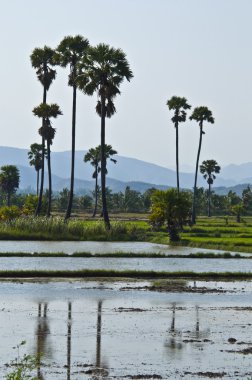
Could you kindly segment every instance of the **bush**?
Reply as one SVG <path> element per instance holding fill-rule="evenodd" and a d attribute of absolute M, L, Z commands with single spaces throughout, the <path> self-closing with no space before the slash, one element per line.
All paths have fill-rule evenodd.
<path fill-rule="evenodd" d="M 16 206 L 4 206 L 0 208 L 0 218 L 2 221 L 6 221 L 8 222 L 19 217 L 21 213 L 18 207 Z"/>

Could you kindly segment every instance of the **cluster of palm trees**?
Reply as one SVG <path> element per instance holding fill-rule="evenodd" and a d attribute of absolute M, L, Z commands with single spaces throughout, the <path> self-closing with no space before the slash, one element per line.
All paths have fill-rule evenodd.
<path fill-rule="evenodd" d="M 214 120 L 212 113 L 206 106 L 200 106 L 195 108 L 188 119 L 196 121 L 199 125 L 200 130 L 199 141 L 196 163 L 194 183 L 193 191 L 192 214 L 192 223 L 195 224 L 196 220 L 196 200 L 197 180 L 199 164 L 200 155 L 202 143 L 202 138 L 205 133 L 203 126 L 204 122 L 207 122 L 213 124 Z M 176 131 L 176 165 L 177 185 L 177 189 L 178 195 L 180 190 L 179 179 L 179 137 L 178 130 L 179 124 L 186 121 L 186 111 L 191 109 L 191 105 L 189 105 L 185 97 L 172 96 L 166 103 L 169 109 L 175 112 L 171 119 L 174 124 Z M 210 197 L 211 185 L 215 176 L 211 173 L 219 173 L 220 169 L 215 160 L 207 160 L 202 163 L 200 170 L 204 177 L 207 181 L 209 185 L 209 216 L 210 214 Z"/>
<path fill-rule="evenodd" d="M 42 149 L 41 153 L 42 157 L 40 187 L 36 215 L 40 214 L 43 193 L 44 175 L 45 147 L 46 141 L 49 182 L 49 195 L 47 215 L 50 216 L 51 208 L 51 203 L 50 199 L 52 194 L 51 185 L 50 146 L 55 135 L 55 130 L 52 126 L 50 119 L 63 114 L 57 104 L 48 105 L 46 101 L 47 97 L 47 92 L 56 76 L 55 66 L 69 67 L 68 85 L 72 87 L 73 91 L 72 116 L 72 144 L 71 167 L 71 175 L 69 197 L 67 209 L 65 215 L 65 222 L 70 218 L 72 208 L 74 188 L 75 145 L 76 123 L 76 105 L 77 89 L 79 89 L 85 94 L 91 96 L 96 93 L 97 97 L 96 111 L 101 119 L 100 160 L 101 183 L 103 216 L 106 228 L 110 230 L 110 223 L 107 209 L 106 196 L 106 162 L 105 139 L 105 122 L 106 118 L 110 118 L 116 111 L 114 100 L 116 95 L 120 94 L 119 88 L 124 79 L 130 81 L 133 75 L 125 54 L 121 49 L 116 49 L 106 44 L 99 44 L 94 47 L 90 46 L 88 39 L 78 35 L 74 36 L 68 36 L 64 38 L 54 50 L 44 45 L 44 48 L 35 48 L 31 55 L 31 61 L 32 65 L 36 70 L 37 77 L 43 87 L 43 100 L 41 104 L 33 110 L 34 115 L 42 119 L 42 126 L 39 130 L 42 140 Z"/>

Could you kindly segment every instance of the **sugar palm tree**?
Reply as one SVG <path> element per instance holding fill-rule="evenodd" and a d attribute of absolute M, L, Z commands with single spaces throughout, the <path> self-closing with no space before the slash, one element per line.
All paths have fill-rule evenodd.
<path fill-rule="evenodd" d="M 49 218 L 51 211 L 51 203 L 52 191 L 51 170 L 51 157 L 50 146 L 51 146 L 56 133 L 56 129 L 52 127 L 50 119 L 53 118 L 57 118 L 58 115 L 62 115 L 62 112 L 57 104 L 52 104 L 50 105 L 42 103 L 39 106 L 34 108 L 33 111 L 34 115 L 43 119 L 42 125 L 39 130 L 39 133 L 47 143 L 47 151 L 48 173 L 48 202 L 47 215 Z"/>
<path fill-rule="evenodd" d="M 79 88 L 83 90 L 86 94 L 92 96 L 96 91 L 98 98 L 96 110 L 101 119 L 101 180 L 102 200 L 103 216 L 106 228 L 108 231 L 110 228 L 110 224 L 107 207 L 106 196 L 106 165 L 105 142 L 105 123 L 106 117 L 109 118 L 117 111 L 114 104 L 114 99 L 120 92 L 119 87 L 125 78 L 130 81 L 133 75 L 125 54 L 121 49 L 116 49 L 104 44 L 100 44 L 95 47 L 91 47 L 87 56 L 86 59 L 82 60 L 80 67 L 81 72 L 78 78 L 78 82 Z"/>
<path fill-rule="evenodd" d="M 77 87 L 76 83 L 77 73 L 77 66 L 81 59 L 86 55 L 89 45 L 89 41 L 81 35 L 77 35 L 75 36 L 67 36 L 61 41 L 56 50 L 55 58 L 55 62 L 61 66 L 64 67 L 70 66 L 70 71 L 68 83 L 73 89 L 72 121 L 72 143 L 71 166 L 71 175 L 69 197 L 68 204 L 65 216 L 65 222 L 70 218 L 71 214 L 73 200 L 74 184 L 75 153 L 76 115 L 76 105 Z"/>
<path fill-rule="evenodd" d="M 30 145 L 30 150 L 28 153 L 29 164 L 34 167 L 37 175 L 37 182 L 36 186 L 37 190 L 36 191 L 37 196 L 38 196 L 39 186 L 39 174 L 42 167 L 42 153 L 43 147 L 42 149 L 42 144 L 34 143 Z"/>
<path fill-rule="evenodd" d="M 93 213 L 94 218 L 97 212 L 98 194 L 98 176 L 101 170 L 100 164 L 101 158 L 101 147 L 100 145 L 95 148 L 90 148 L 89 150 L 84 157 L 84 162 L 90 162 L 90 164 L 94 167 L 94 171 L 92 176 L 95 180 L 95 205 Z M 118 153 L 114 150 L 111 145 L 109 145 L 105 144 L 105 149 L 106 163 L 108 159 L 112 162 L 115 163 L 118 161 L 110 157 Z M 106 169 L 106 175 L 107 173 L 107 167 Z"/>
<path fill-rule="evenodd" d="M 180 97 L 174 96 L 169 100 L 167 101 L 167 105 L 169 109 L 170 110 L 174 110 L 174 115 L 171 120 L 174 124 L 174 126 L 176 130 L 176 165 L 177 185 L 177 190 L 179 194 L 179 142 L 178 129 L 179 123 L 187 121 L 186 120 L 186 110 L 191 108 L 191 106 L 187 103 L 187 99 L 184 97 Z"/>
<path fill-rule="evenodd" d="M 44 48 L 35 48 L 30 56 L 32 67 L 36 69 L 37 78 L 43 87 L 43 103 L 46 104 L 47 98 L 47 93 L 53 81 L 56 77 L 56 71 L 52 68 L 54 64 L 54 50 L 47 46 L 44 46 Z M 40 213 L 42 204 L 43 191 L 44 181 L 44 169 L 45 147 L 45 141 L 42 135 L 42 153 L 41 174 L 41 178 L 40 189 L 37 207 L 35 213 L 36 217 Z"/>
<path fill-rule="evenodd" d="M 194 120 L 199 123 L 200 130 L 200 134 L 198 150 L 196 164 L 195 176 L 193 192 L 193 196 L 192 215 L 192 223 L 195 224 L 196 222 L 196 196 L 197 182 L 197 178 L 199 162 L 200 155 L 202 142 L 202 137 L 205 133 L 203 130 L 203 125 L 204 121 L 210 123 L 214 124 L 214 119 L 212 115 L 212 113 L 207 107 L 203 106 L 199 107 L 196 107 L 190 117 L 190 120 Z"/>
<path fill-rule="evenodd" d="M 203 175 L 203 177 L 207 180 L 208 186 L 208 217 L 210 217 L 211 216 L 210 209 L 211 189 L 211 186 L 216 178 L 215 174 L 217 174 L 219 173 L 221 168 L 220 167 L 215 160 L 204 160 L 200 166 L 200 171 Z"/>

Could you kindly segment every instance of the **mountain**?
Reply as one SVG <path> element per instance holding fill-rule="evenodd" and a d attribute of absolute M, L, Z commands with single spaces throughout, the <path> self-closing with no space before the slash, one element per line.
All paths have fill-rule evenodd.
<path fill-rule="evenodd" d="M 148 188 L 154 185 L 160 189 L 169 187 L 176 186 L 176 172 L 174 170 L 133 158 L 129 158 L 118 155 L 116 157 L 117 163 L 108 162 L 108 172 L 107 185 L 114 191 L 124 191 L 126 185 L 138 191 L 144 191 Z M 31 187 L 35 188 L 36 180 L 36 174 L 34 168 L 30 167 L 27 156 L 28 149 L 24 149 L 9 147 L 0 147 L 0 166 L 8 164 L 16 165 L 20 168 L 21 179 L 20 188 L 23 189 Z M 226 187 L 230 189 L 239 184 L 243 184 L 252 183 L 252 162 L 239 165 L 232 164 L 222 168 L 221 174 L 217 176 L 215 183 L 215 187 Z M 59 191 L 64 187 L 69 187 L 70 167 L 71 151 L 64 151 L 62 152 L 52 152 L 52 178 L 54 191 Z M 91 191 L 94 186 L 94 182 L 92 178 L 93 169 L 89 163 L 84 163 L 83 158 L 87 151 L 76 151 L 75 170 L 75 191 Z M 180 172 L 180 184 L 182 188 L 188 188 L 192 189 L 194 180 L 194 173 Z M 202 186 L 206 187 L 206 182 L 200 174 L 198 177 L 198 186 Z M 47 186 L 47 175 L 44 182 Z"/>

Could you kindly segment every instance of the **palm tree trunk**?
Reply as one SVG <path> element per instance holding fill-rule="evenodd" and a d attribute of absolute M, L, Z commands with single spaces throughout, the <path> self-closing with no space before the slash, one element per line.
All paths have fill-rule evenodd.
<path fill-rule="evenodd" d="M 71 215 L 73 199 L 74 185 L 74 177 L 75 157 L 75 139 L 76 119 L 76 86 L 74 83 L 73 88 L 73 96 L 72 117 L 72 145 L 71 166 L 71 174 L 70 187 L 68 204 L 67 209 L 65 216 L 65 222 L 69 219 Z M 75 72 L 73 75 L 74 79 L 76 77 Z M 73 71 L 76 71 L 75 67 Z"/>
<path fill-rule="evenodd" d="M 91 216 L 95 217 L 97 212 L 97 208 L 98 196 L 97 191 L 98 193 L 98 169 L 96 165 L 95 172 L 95 177 L 96 175 L 95 180 L 95 207 L 93 213 L 93 215 Z"/>
<path fill-rule="evenodd" d="M 102 317 L 102 301 L 100 300 L 98 301 L 97 324 L 97 328 L 96 347 L 96 368 L 99 369 L 101 368 L 101 335 Z"/>
<path fill-rule="evenodd" d="M 37 189 L 36 194 L 38 197 L 39 189 L 39 172 L 40 168 L 37 172 Z"/>
<path fill-rule="evenodd" d="M 106 230 L 110 230 L 110 223 L 107 209 L 106 194 L 106 167 L 105 146 L 105 99 L 103 94 L 102 93 L 101 100 L 101 182 L 102 202 L 102 207 L 103 217 L 106 229 Z"/>
<path fill-rule="evenodd" d="M 192 224 L 195 224 L 196 222 L 196 198 L 197 180 L 198 170 L 200 154 L 201 150 L 202 140 L 203 131 L 202 130 L 203 127 L 201 123 L 200 125 L 200 134 L 199 145 L 198 150 L 196 163 L 195 178 L 193 192 L 193 196 L 192 213 Z"/>
<path fill-rule="evenodd" d="M 209 183 L 208 196 L 208 217 L 212 216 L 210 214 L 210 205 L 211 191 L 211 183 Z"/>
<path fill-rule="evenodd" d="M 35 212 L 35 216 L 38 216 L 41 210 L 43 193 L 44 179 L 44 167 L 45 149 L 45 140 L 43 136 L 42 139 L 42 156 L 41 175 L 41 179 L 39 196 L 38 201 L 37 207 Z M 44 85 L 43 96 L 43 104 L 46 104 L 47 92 L 46 88 Z M 43 118 L 42 121 L 43 126 L 45 121 Z"/>
<path fill-rule="evenodd" d="M 47 154 L 48 172 L 48 204 L 47 213 L 47 217 L 50 217 L 51 213 L 51 206 L 52 188 L 51 171 L 51 165 L 50 148 L 50 143 L 48 139 L 47 142 Z"/>
<path fill-rule="evenodd" d="M 176 132 L 176 167 L 177 183 L 177 191 L 179 194 L 179 154 L 178 150 L 179 152 L 178 137 L 179 139 L 178 134 L 178 123 L 175 124 Z"/>

